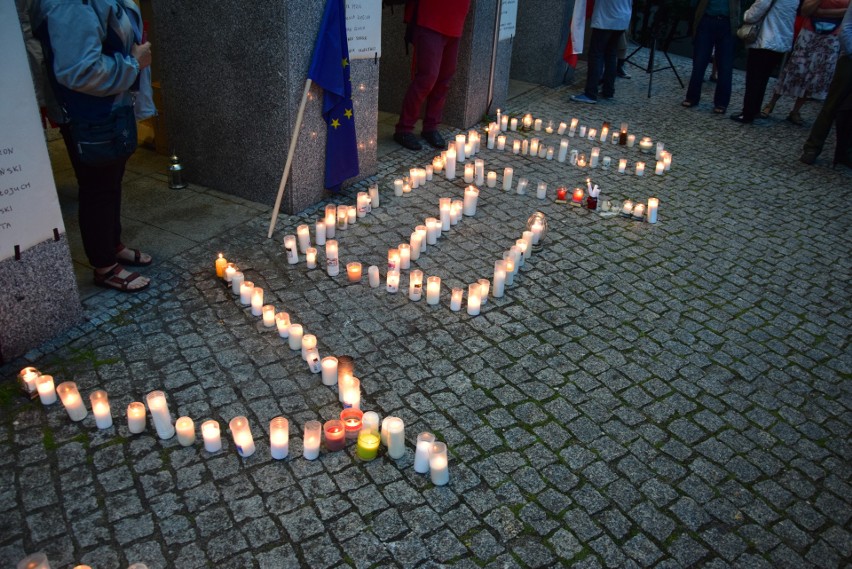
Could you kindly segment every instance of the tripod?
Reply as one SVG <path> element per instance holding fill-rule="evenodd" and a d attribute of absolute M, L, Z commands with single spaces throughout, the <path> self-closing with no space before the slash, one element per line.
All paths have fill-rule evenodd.
<path fill-rule="evenodd" d="M 677 21 L 669 23 L 669 8 L 665 6 L 655 6 L 649 1 L 643 13 L 642 28 L 639 33 L 640 41 L 638 46 L 624 61 L 643 70 L 649 75 L 648 98 L 651 98 L 653 79 L 653 74 L 662 71 L 671 69 L 675 75 L 681 87 L 685 87 L 673 63 L 668 54 L 668 47 L 672 40 L 677 27 Z M 650 51 L 646 67 L 632 61 L 631 58 L 643 48 L 647 42 Z M 659 43 L 664 37 L 665 39 L 662 51 L 669 65 L 661 67 L 655 67 L 655 58 Z"/>

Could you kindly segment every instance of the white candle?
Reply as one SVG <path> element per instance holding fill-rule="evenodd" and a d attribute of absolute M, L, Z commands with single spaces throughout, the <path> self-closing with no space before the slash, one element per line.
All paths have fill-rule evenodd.
<path fill-rule="evenodd" d="M 302 325 L 295 323 L 291 323 L 289 327 L 288 344 L 291 350 L 301 350 L 302 339 L 304 331 Z"/>
<path fill-rule="evenodd" d="M 503 182 L 502 186 L 504 191 L 510 191 L 512 186 L 513 170 L 511 167 L 505 167 L 503 175 Z"/>
<path fill-rule="evenodd" d="M 496 144 L 497 149 L 502 151 L 505 150 L 506 142 L 506 136 L 504 135 L 499 135 L 497 138 L 497 146 Z"/>
<path fill-rule="evenodd" d="M 369 195 L 365 192 L 358 192 L 356 200 L 356 214 L 358 218 L 362 218 L 366 216 L 369 212 L 371 208 L 371 201 Z"/>
<path fill-rule="evenodd" d="M 420 256 L 422 243 L 421 244 L 422 237 L 420 231 L 414 230 L 410 235 L 410 260 L 418 260 Z"/>
<path fill-rule="evenodd" d="M 670 152 L 664 151 L 663 156 L 663 160 L 665 167 L 665 171 L 669 171 L 671 167 L 672 159 L 672 155 Z"/>
<path fill-rule="evenodd" d="M 525 140 L 521 141 L 521 154 L 524 155 L 528 155 L 529 153 L 529 142 L 528 140 Z"/>
<path fill-rule="evenodd" d="M 17 563 L 16 569 L 51 569 L 46 553 L 38 552 L 28 555 Z"/>
<path fill-rule="evenodd" d="M 465 151 L 466 139 L 464 134 L 458 134 L 455 138 L 455 147 L 456 159 L 458 163 L 464 163 L 466 158 Z"/>
<path fill-rule="evenodd" d="M 475 216 L 477 207 L 479 191 L 475 186 L 467 186 L 464 193 L 463 211 L 463 215 L 471 217 Z"/>
<path fill-rule="evenodd" d="M 446 179 L 451 180 L 455 179 L 456 175 L 456 168 L 457 156 L 455 148 L 450 148 L 446 151 L 445 164 L 445 171 Z"/>
<path fill-rule="evenodd" d="M 411 246 L 407 243 L 403 243 L 398 246 L 399 254 L 400 269 L 410 269 L 411 251 Z"/>
<path fill-rule="evenodd" d="M 522 176 L 517 183 L 516 190 L 516 195 L 525 195 L 528 184 L 528 180 Z"/>
<path fill-rule="evenodd" d="M 664 150 L 664 143 L 660 142 L 659 141 L 656 145 L 656 152 L 655 159 L 657 160 L 661 160 L 662 158 L 662 153 Z"/>
<path fill-rule="evenodd" d="M 527 255 L 526 254 L 526 250 L 527 246 L 526 242 L 522 239 L 517 239 L 514 246 L 515 248 L 516 246 L 520 254 L 519 259 L 520 259 L 519 266 L 524 266 Z"/>
<path fill-rule="evenodd" d="M 468 315 L 479 315 L 481 306 L 480 287 L 479 283 L 471 283 L 468 288 L 468 294 L 467 311 Z"/>
<path fill-rule="evenodd" d="M 450 309 L 457 312 L 461 309 L 461 305 L 463 298 L 463 288 L 452 288 L 451 295 Z"/>
<path fill-rule="evenodd" d="M 394 181 L 394 192 L 396 196 L 402 196 L 403 194 L 403 185 L 404 183 L 402 179 L 397 179 L 395 180 Z"/>
<path fill-rule="evenodd" d="M 368 276 L 369 284 L 371 288 L 377 288 L 380 284 L 380 274 L 379 269 L 376 265 L 371 265 L 368 269 Z"/>
<path fill-rule="evenodd" d="M 233 276 L 231 281 L 232 293 L 236 295 L 241 295 L 241 287 L 244 281 L 244 275 L 241 271 L 236 271 Z"/>
<path fill-rule="evenodd" d="M 632 213 L 633 218 L 639 220 L 644 219 L 645 213 L 645 204 L 638 203 L 634 205 Z"/>
<path fill-rule="evenodd" d="M 100 429 L 106 429 L 112 427 L 113 421 L 107 392 L 103 390 L 96 390 L 90 394 L 90 401 L 97 428 Z"/>
<path fill-rule="evenodd" d="M 437 486 L 445 485 L 449 482 L 448 457 L 446 444 L 440 442 L 436 442 L 431 445 L 429 461 L 431 482 Z"/>
<path fill-rule="evenodd" d="M 487 149 L 493 149 L 495 148 L 497 132 L 500 128 L 495 128 L 496 125 L 492 122 L 487 129 Z"/>
<path fill-rule="evenodd" d="M 597 130 L 591 127 L 588 131 L 588 138 L 589 140 L 593 140 L 596 138 L 597 134 Z"/>
<path fill-rule="evenodd" d="M 497 180 L 497 176 L 496 172 L 490 170 L 487 174 L 487 180 L 486 184 L 488 188 L 493 188 L 496 186 Z"/>
<path fill-rule="evenodd" d="M 251 303 L 251 314 L 255 316 L 262 316 L 262 309 L 264 302 L 264 290 L 260 287 L 255 286 L 252 290 Z"/>
<path fill-rule="evenodd" d="M 505 132 L 508 128 L 509 118 L 509 116 L 504 114 L 501 118 L 500 121 L 500 130 Z"/>
<path fill-rule="evenodd" d="M 629 134 L 627 137 L 627 146 L 632 148 L 634 146 L 636 137 L 634 134 Z"/>
<path fill-rule="evenodd" d="M 144 404 L 138 401 L 136 402 L 131 402 L 127 408 L 127 417 L 128 429 L 131 434 L 138 434 L 144 432 L 146 427 L 146 412 Z"/>
<path fill-rule="evenodd" d="M 623 158 L 622 158 L 620 159 L 619 160 L 619 165 L 618 169 L 619 173 L 623 173 L 622 174 L 626 172 L 627 163 L 627 159 Z"/>
<path fill-rule="evenodd" d="M 464 174 L 464 182 L 469 184 L 474 182 L 474 164 L 469 163 L 465 165 Z"/>
<path fill-rule="evenodd" d="M 386 291 L 389 293 L 395 293 L 398 291 L 400 274 L 399 275 L 399 271 L 388 271 L 386 278 Z"/>
<path fill-rule="evenodd" d="M 562 135 L 564 134 L 567 128 L 567 124 L 564 122 L 560 122 L 560 123 L 557 130 L 557 134 L 561 136 Z"/>
<path fill-rule="evenodd" d="M 552 147 L 548 147 L 546 151 L 546 159 L 549 160 L 553 160 L 554 156 L 554 148 Z"/>
<path fill-rule="evenodd" d="M 636 164 L 636 168 L 635 170 L 636 176 L 642 176 L 644 175 L 645 163 L 643 162 L 637 162 Z"/>
<path fill-rule="evenodd" d="M 605 124 L 602 128 L 600 132 L 599 142 L 606 142 L 609 134 L 609 129 L 607 125 Z"/>
<path fill-rule="evenodd" d="M 413 301 L 418 301 L 422 298 L 423 276 L 423 272 L 419 270 L 411 270 L 409 277 L 409 299 Z"/>
<path fill-rule="evenodd" d="M 517 155 L 521 153 L 521 141 L 517 139 L 513 141 L 512 150 L 513 154 Z"/>
<path fill-rule="evenodd" d="M 307 460 L 314 460 L 319 457 L 321 440 L 322 424 L 318 421 L 313 420 L 306 423 L 305 422 L 303 440 L 303 457 Z"/>
<path fill-rule="evenodd" d="M 189 417 L 183 416 L 176 421 L 175 425 L 178 441 L 181 446 L 187 447 L 194 444 L 196 436 L 194 424 L 193 420 Z"/>
<path fill-rule="evenodd" d="M 234 263 L 228 263 L 225 269 L 224 276 L 225 280 L 229 285 L 233 279 L 233 275 L 237 272 L 238 268 Z"/>
<path fill-rule="evenodd" d="M 55 389 L 53 376 L 44 374 L 37 377 L 35 381 L 40 400 L 43 405 L 50 405 L 56 402 L 57 398 Z"/>
<path fill-rule="evenodd" d="M 475 146 L 473 142 L 469 141 L 464 145 L 465 150 L 465 154 L 466 158 L 471 157 L 475 154 Z"/>
<path fill-rule="evenodd" d="M 440 222 L 437 218 L 429 217 L 431 218 L 426 218 L 425 222 L 427 230 L 427 236 L 426 240 L 427 244 L 432 245 L 436 244 L 438 238 L 441 234 L 441 227 Z"/>
<path fill-rule="evenodd" d="M 222 447 L 220 427 L 217 421 L 213 420 L 206 420 L 201 427 L 205 450 L 210 453 L 218 452 Z"/>
<path fill-rule="evenodd" d="M 371 207 L 374 209 L 380 207 L 380 199 L 379 188 L 378 184 L 372 184 L 368 190 L 368 194 L 370 198 L 371 202 Z M 426 175 L 429 175 L 428 170 Z M 431 176 L 428 178 L 431 179 Z"/>
<path fill-rule="evenodd" d="M 647 212 L 647 222 L 653 224 L 657 222 L 657 216 L 659 204 L 659 199 L 655 197 L 651 197 L 648 199 Z"/>
<path fill-rule="evenodd" d="M 656 175 L 663 175 L 665 168 L 664 162 L 662 160 L 658 160 L 656 163 L 655 172 Z"/>
<path fill-rule="evenodd" d="M 460 221 L 462 217 L 463 207 L 463 200 L 453 200 L 451 207 L 451 225 L 456 225 Z"/>
<path fill-rule="evenodd" d="M 338 380 L 338 361 L 336 357 L 332 356 L 327 356 L 323 358 L 321 363 L 322 367 L 322 382 L 324 385 L 331 386 L 337 384 Z"/>
<path fill-rule="evenodd" d="M 633 207 L 633 201 L 628 199 L 623 202 L 622 211 L 620 212 L 624 215 L 632 215 Z"/>
<path fill-rule="evenodd" d="M 532 117 L 529 113 L 524 116 L 523 121 L 523 125 L 524 129 L 529 129 L 532 127 L 533 121 Z"/>
<path fill-rule="evenodd" d="M 160 391 L 152 391 L 146 396 L 146 400 L 151 416 L 153 422 L 159 438 L 165 440 L 172 438 L 175 434 L 175 429 L 173 425 L 166 398 L 164 392 Z"/>
<path fill-rule="evenodd" d="M 338 230 L 346 230 L 348 226 L 348 206 L 342 205 L 337 208 L 336 217 L 336 225 Z"/>
<path fill-rule="evenodd" d="M 347 210 L 347 217 L 348 225 L 355 225 L 357 218 L 357 208 L 354 206 L 348 206 Z"/>
<path fill-rule="evenodd" d="M 311 245 L 309 226 L 305 224 L 300 224 L 302 225 L 297 226 L 297 233 L 299 245 L 299 250 L 304 254 Z"/>
<path fill-rule="evenodd" d="M 579 136 L 580 138 L 584 138 L 586 135 L 587 127 L 585 126 L 580 126 L 579 129 Z"/>
<path fill-rule="evenodd" d="M 602 168 L 606 170 L 608 170 L 610 166 L 611 162 L 611 157 L 609 156 L 604 156 L 602 159 Z"/>
<path fill-rule="evenodd" d="M 415 472 L 423 474 L 429 472 L 429 456 L 431 447 L 435 440 L 435 436 L 433 434 L 426 432 L 418 434 L 413 468 Z"/>
<path fill-rule="evenodd" d="M 439 198 L 439 216 L 441 224 L 441 231 L 447 231 L 450 229 L 451 221 L 450 211 L 451 207 L 451 203 L 452 199 L 448 197 Z"/>
<path fill-rule="evenodd" d="M 326 243 L 326 254 L 327 274 L 330 276 L 337 276 L 339 273 L 338 246 L 337 240 L 329 239 Z"/>
<path fill-rule="evenodd" d="M 482 186 L 484 183 L 484 160 L 480 159 L 476 159 L 474 162 L 475 168 L 475 176 L 474 183 L 479 186 Z"/>
<path fill-rule="evenodd" d="M 569 135 L 570 137 L 574 137 L 576 130 L 578 125 L 579 119 L 575 118 L 572 118 L 570 124 L 569 131 Z"/>
<path fill-rule="evenodd" d="M 347 273 L 348 281 L 352 283 L 360 282 L 362 275 L 362 266 L 360 262 L 351 262 L 347 264 Z"/>
<path fill-rule="evenodd" d="M 322 368 L 321 359 L 317 348 L 315 347 L 307 350 L 305 359 L 308 365 L 310 371 L 315 374 L 320 373 Z"/>
<path fill-rule="evenodd" d="M 237 416 L 230 421 L 229 425 L 237 453 L 242 457 L 250 457 L 255 451 L 255 446 L 247 417 L 241 416 Z"/>
<path fill-rule="evenodd" d="M 480 294 L 481 304 L 487 303 L 487 299 L 489 294 L 490 284 L 491 284 L 489 279 L 482 278 L 478 280 Z"/>
<path fill-rule="evenodd" d="M 420 236 L 420 251 L 421 253 L 426 251 L 427 244 L 428 228 L 424 225 L 419 225 L 414 229 Z"/>
<path fill-rule="evenodd" d="M 299 260 L 296 237 L 293 235 L 285 235 L 284 240 L 284 247 L 288 264 L 296 264 Z"/>
<path fill-rule="evenodd" d="M 282 416 L 274 417 L 270 422 L 270 453 L 272 458 L 276 460 L 281 460 L 287 457 L 289 453 L 289 420 Z"/>
<path fill-rule="evenodd" d="M 494 262 L 493 289 L 492 295 L 496 298 L 501 298 L 504 294 L 506 279 L 506 264 L 504 260 L 499 260 Z"/>
<path fill-rule="evenodd" d="M 542 223 L 540 219 L 536 218 L 531 227 L 532 233 L 532 245 L 538 245 L 540 241 L 544 228 Z"/>
<path fill-rule="evenodd" d="M 518 119 L 516 118 L 511 118 L 509 127 L 511 131 L 517 131 L 518 123 Z"/>
<path fill-rule="evenodd" d="M 399 270 L 400 266 L 400 256 L 398 248 L 392 248 L 388 250 L 388 262 L 387 267 L 388 271 Z"/>
<path fill-rule="evenodd" d="M 405 456 L 404 422 L 399 417 L 388 417 L 386 422 L 388 455 L 393 459 L 399 459 Z"/>
<path fill-rule="evenodd" d="M 315 335 L 311 334 L 303 334 L 301 341 L 301 351 L 302 357 L 306 362 L 308 355 L 308 351 L 316 348 L 317 344 L 317 339 Z"/>
<path fill-rule="evenodd" d="M 306 253 L 306 265 L 308 269 L 315 269 L 317 266 L 317 249 L 313 247 L 309 247 Z"/>
<path fill-rule="evenodd" d="M 590 167 L 595 169 L 598 165 L 600 156 L 600 147 L 594 147 L 591 152 L 590 161 Z"/>
<path fill-rule="evenodd" d="M 560 146 L 559 153 L 557 157 L 557 161 L 561 163 L 565 162 L 568 153 L 569 143 L 565 138 L 560 141 Z"/>
<path fill-rule="evenodd" d="M 542 120 L 540 119 L 535 119 L 534 124 L 534 130 L 537 131 L 541 131 L 542 129 Z"/>
<path fill-rule="evenodd" d="M 572 149 L 570 153 L 570 157 L 569 161 L 572 165 L 576 165 L 578 160 L 578 150 L 576 149 Z"/>
<path fill-rule="evenodd" d="M 361 397 L 360 388 L 360 380 L 356 377 L 350 376 L 343 384 L 342 398 L 343 408 L 353 408 L 360 409 L 360 401 Z"/>
<path fill-rule="evenodd" d="M 546 198 L 547 192 L 547 183 L 542 181 L 537 183 L 536 197 L 542 200 Z"/>
<path fill-rule="evenodd" d="M 505 252 L 503 258 L 505 270 L 505 279 L 504 286 L 509 286 L 513 284 L 514 275 L 515 271 L 515 265 L 514 258 L 511 252 Z"/>
<path fill-rule="evenodd" d="M 419 185 L 419 178 L 417 175 L 417 168 L 409 168 L 409 176 L 410 184 L 412 189 L 416 189 Z"/>
<path fill-rule="evenodd" d="M 434 276 L 427 277 L 427 304 L 432 305 L 437 305 L 440 299 L 441 281 L 440 277 Z"/>
<path fill-rule="evenodd" d="M 539 145 L 539 141 L 537 138 L 533 138 L 530 142 L 530 148 L 529 150 L 531 155 L 536 156 L 538 155 Z"/>
<path fill-rule="evenodd" d="M 289 338 L 290 317 L 287 312 L 278 312 L 275 316 L 276 327 L 281 338 Z"/>
<path fill-rule="evenodd" d="M 72 421 L 77 422 L 82 420 L 87 416 L 88 412 L 85 406 L 75 383 L 68 381 L 60 384 L 56 387 L 56 391 L 69 416 Z"/>
<path fill-rule="evenodd" d="M 325 209 L 326 238 L 329 239 L 333 238 L 335 236 L 336 226 L 336 206 L 333 204 L 328 204 Z"/>
<path fill-rule="evenodd" d="M 241 304 L 246 306 L 250 306 L 252 301 L 252 294 L 254 287 L 254 283 L 250 281 L 245 281 L 241 283 L 240 290 L 240 300 Z"/>

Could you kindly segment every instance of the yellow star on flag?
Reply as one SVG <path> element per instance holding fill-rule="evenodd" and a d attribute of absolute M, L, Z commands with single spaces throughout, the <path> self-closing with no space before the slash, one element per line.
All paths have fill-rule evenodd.
<path fill-rule="evenodd" d="M 331 125 L 333 127 L 336 129 L 340 126 L 339 120 L 337 119 L 333 119 Z"/>
<path fill-rule="evenodd" d="M 351 119 L 353 115 L 352 109 L 346 109 L 344 113 L 345 117 L 349 119 Z"/>
<path fill-rule="evenodd" d="M 348 58 L 343 58 L 342 61 L 342 67 L 346 67 L 349 65 Z"/>

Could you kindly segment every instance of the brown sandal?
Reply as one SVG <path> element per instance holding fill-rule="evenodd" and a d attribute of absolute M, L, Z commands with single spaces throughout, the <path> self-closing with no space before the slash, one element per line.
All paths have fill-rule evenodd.
<path fill-rule="evenodd" d="M 142 262 L 142 252 L 137 249 L 132 249 L 125 246 L 121 246 L 116 253 L 116 262 L 117 262 L 126 266 L 142 267 L 151 265 L 153 261 L 153 258 L 149 258 L 147 262 Z M 134 255 L 133 260 L 118 257 L 118 253 L 126 250 L 131 251 Z"/>
<path fill-rule="evenodd" d="M 150 285 L 150 281 L 139 287 L 133 288 L 129 288 L 130 283 L 141 277 L 140 273 L 132 272 L 126 277 L 117 276 L 125 269 L 121 265 L 117 264 L 111 269 L 104 273 L 99 273 L 95 270 L 94 279 L 94 284 L 100 287 L 133 293 L 146 289 Z"/>

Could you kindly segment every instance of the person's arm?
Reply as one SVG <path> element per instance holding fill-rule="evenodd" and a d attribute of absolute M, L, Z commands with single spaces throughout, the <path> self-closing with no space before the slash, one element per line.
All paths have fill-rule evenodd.
<path fill-rule="evenodd" d="M 82 2 L 56 2 L 47 13 L 48 30 L 53 54 L 53 65 L 56 78 L 61 85 L 73 90 L 96 96 L 105 96 L 116 95 L 129 90 L 137 78 L 143 64 L 132 55 L 117 53 L 109 55 L 102 54 L 102 44 L 105 34 L 94 8 Z M 145 59 L 144 55 L 140 53 L 140 59 Z M 150 64 L 150 53 L 147 60 Z"/>
<path fill-rule="evenodd" d="M 753 23 L 763 18 L 770 7 L 772 3 L 772 0 L 756 0 L 746 11 L 743 18 L 743 22 L 748 23 Z"/>

